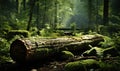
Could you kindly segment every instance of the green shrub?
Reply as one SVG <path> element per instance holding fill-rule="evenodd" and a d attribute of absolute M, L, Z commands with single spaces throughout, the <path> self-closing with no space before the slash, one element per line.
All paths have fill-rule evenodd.
<path fill-rule="evenodd" d="M 116 49 L 120 51 L 120 32 L 116 34 L 114 38 L 113 36 L 113 40 L 115 44 L 115 46 L 114 44 L 115 48 L 118 48 Z"/>
<path fill-rule="evenodd" d="M 51 34 L 52 32 L 53 34 L 53 29 L 51 28 L 49 24 L 45 24 L 45 29 L 44 27 L 41 31 L 40 29 L 40 35 L 46 37 L 50 36 Z"/>
<path fill-rule="evenodd" d="M 120 71 L 120 60 L 108 60 L 107 62 L 103 61 L 99 62 L 100 67 L 98 71 Z"/>
<path fill-rule="evenodd" d="M 99 25 L 99 30 L 100 34 L 102 34 L 108 36 L 113 36 L 114 34 L 119 32 L 120 30 L 120 25 L 118 24 L 112 23 L 106 26 L 102 25 Z"/>
<path fill-rule="evenodd" d="M 0 38 L 0 55 L 8 55 L 9 49 L 9 45 L 10 45 L 6 39 Z"/>
<path fill-rule="evenodd" d="M 76 33 L 76 25 L 77 24 L 73 23 L 69 25 L 71 26 L 70 27 L 72 31 L 72 35 L 75 35 Z"/>
<path fill-rule="evenodd" d="M 0 63 L 4 63 L 9 61 L 10 59 L 9 52 L 9 48 L 10 44 L 6 39 L 2 38 L 0 38 Z"/>
<path fill-rule="evenodd" d="M 100 42 L 99 46 L 100 44 L 102 48 L 108 48 L 112 46 L 114 46 L 114 42 L 110 37 L 106 36 L 104 36 L 104 42 Z"/>
<path fill-rule="evenodd" d="M 30 32 L 31 36 L 41 35 L 40 34 L 40 33 L 36 27 L 31 27 Z"/>

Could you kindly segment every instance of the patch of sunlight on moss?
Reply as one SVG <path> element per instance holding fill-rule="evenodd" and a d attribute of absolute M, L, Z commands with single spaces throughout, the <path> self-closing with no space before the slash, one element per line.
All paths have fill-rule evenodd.
<path fill-rule="evenodd" d="M 73 62 L 69 62 L 69 63 L 65 65 L 65 70 L 68 71 L 85 71 L 89 69 L 96 69 L 100 67 L 99 64 L 99 62 L 93 59 L 85 59 L 87 60 L 82 60 Z"/>

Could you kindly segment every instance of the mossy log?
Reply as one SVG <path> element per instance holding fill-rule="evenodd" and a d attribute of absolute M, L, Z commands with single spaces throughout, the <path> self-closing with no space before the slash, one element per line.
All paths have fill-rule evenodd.
<path fill-rule="evenodd" d="M 94 46 L 98 44 L 99 42 L 104 41 L 103 37 L 100 35 L 84 35 L 80 37 L 68 37 L 52 38 L 38 38 L 40 39 L 36 38 L 31 38 L 33 39 L 27 38 L 21 39 L 17 39 L 14 41 L 12 43 L 10 47 L 10 55 L 13 60 L 19 62 L 32 61 L 36 59 L 40 60 L 40 59 L 44 60 L 46 59 L 50 59 L 50 57 L 60 56 L 59 55 L 59 53 L 57 56 L 57 52 L 58 53 L 61 51 L 65 51 L 65 50 L 69 51 L 73 53 L 82 53 L 87 50 L 90 49 L 89 45 L 90 45 Z"/>

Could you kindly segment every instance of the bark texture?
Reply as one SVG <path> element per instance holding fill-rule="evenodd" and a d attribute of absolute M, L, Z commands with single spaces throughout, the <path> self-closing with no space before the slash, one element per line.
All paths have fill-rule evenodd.
<path fill-rule="evenodd" d="M 29 39 L 27 38 L 21 39 L 17 39 L 14 41 L 12 43 L 10 47 L 10 55 L 13 60 L 19 62 L 31 61 L 38 60 L 44 60 L 52 58 L 56 58 L 55 57 L 60 55 L 58 54 L 62 51 L 66 51 L 65 50 L 72 52 L 74 54 L 81 54 L 85 51 L 90 49 L 90 46 L 89 45 L 93 46 L 97 46 L 99 42 L 104 41 L 103 37 L 100 35 L 84 35 L 80 37 L 68 37 L 52 38 L 38 38 L 40 39 L 36 38 Z"/>

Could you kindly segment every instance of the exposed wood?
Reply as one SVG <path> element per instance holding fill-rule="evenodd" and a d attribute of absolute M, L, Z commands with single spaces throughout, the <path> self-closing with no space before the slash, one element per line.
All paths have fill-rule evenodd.
<path fill-rule="evenodd" d="M 10 47 L 10 55 L 14 61 L 22 62 L 32 60 L 30 61 L 38 59 L 43 59 L 43 60 L 48 58 L 58 56 L 59 54 L 57 56 L 57 52 L 58 53 L 61 51 L 66 50 L 70 51 L 75 54 L 80 54 L 89 49 L 90 49 L 89 45 L 96 46 L 99 42 L 104 41 L 103 37 L 100 35 L 83 35 L 85 36 L 77 37 L 68 37 L 52 38 L 46 38 L 48 39 L 42 38 L 40 39 L 36 38 L 32 38 L 32 40 L 30 39 L 17 39 L 14 41 L 13 42 Z"/>

